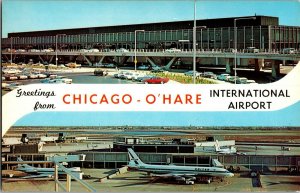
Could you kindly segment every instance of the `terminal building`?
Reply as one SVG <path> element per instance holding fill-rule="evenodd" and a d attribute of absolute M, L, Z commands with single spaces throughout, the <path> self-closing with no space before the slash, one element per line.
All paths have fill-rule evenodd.
<path fill-rule="evenodd" d="M 137 44 L 137 49 L 163 49 L 176 48 L 184 50 L 192 49 L 193 39 L 193 20 L 179 21 L 124 25 L 66 29 L 42 31 L 8 33 L 8 38 L 2 38 L 2 48 L 25 49 L 39 49 L 56 48 L 56 40 L 58 49 L 88 49 L 92 48 L 105 49 L 116 49 L 121 48 L 134 49 L 135 41 L 135 30 L 144 30 L 136 32 Z M 253 19 L 246 19 L 246 17 L 238 17 L 213 19 L 197 20 L 196 41 L 196 47 L 200 50 L 229 50 L 234 48 L 234 21 L 236 21 L 237 31 L 237 49 L 241 50 L 250 47 L 254 47 L 264 51 L 279 51 L 285 48 L 292 48 L 299 49 L 300 45 L 300 27 L 296 26 L 285 26 L 279 25 L 279 18 L 267 16 L 255 15 Z"/>

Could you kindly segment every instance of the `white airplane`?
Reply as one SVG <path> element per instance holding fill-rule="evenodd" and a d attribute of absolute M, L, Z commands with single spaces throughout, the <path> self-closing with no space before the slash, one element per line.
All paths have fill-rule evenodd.
<path fill-rule="evenodd" d="M 234 176 L 234 174 L 225 169 L 217 167 L 203 167 L 187 166 L 165 165 L 155 165 L 147 164 L 143 163 L 134 151 L 130 148 L 128 148 L 128 153 L 130 160 L 128 167 L 131 169 L 135 169 L 139 171 L 143 171 L 148 173 L 155 177 L 170 178 L 174 178 L 178 181 L 182 181 L 186 184 L 194 184 L 194 181 L 197 180 L 205 178 L 207 183 L 210 183 L 213 177 L 230 177 Z"/>
<path fill-rule="evenodd" d="M 23 177 L 22 177 L 23 179 L 34 178 L 38 178 L 53 177 L 54 175 L 54 168 L 39 168 L 31 166 L 27 164 L 18 164 L 18 166 L 16 169 L 16 170 L 24 172 L 31 175 Z M 80 167 L 75 167 L 67 169 L 71 172 L 80 172 Z M 59 167 L 58 169 L 58 174 L 65 174 Z M 18 157 L 17 160 L 18 161 L 23 161 L 22 159 Z"/>
<path fill-rule="evenodd" d="M 215 149 L 216 152 L 220 154 L 236 154 L 237 152 L 236 148 L 234 147 L 220 147 L 218 140 L 216 140 Z"/>

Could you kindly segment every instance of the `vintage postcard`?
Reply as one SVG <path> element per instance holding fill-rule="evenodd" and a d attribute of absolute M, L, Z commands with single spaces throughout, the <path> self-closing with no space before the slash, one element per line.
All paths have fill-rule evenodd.
<path fill-rule="evenodd" d="M 159 191 L 166 192 L 300 192 L 300 34 L 300 1 L 237 0 L 233 1 L 210 0 L 130 0 L 126 1 L 116 0 L 2 0 L 1 77 L 2 114 L 1 191 L 6 192 L 155 192 Z"/>

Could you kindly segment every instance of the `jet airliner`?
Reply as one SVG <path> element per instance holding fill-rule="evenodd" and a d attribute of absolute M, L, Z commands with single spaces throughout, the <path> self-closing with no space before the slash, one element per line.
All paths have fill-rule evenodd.
<path fill-rule="evenodd" d="M 213 177 L 230 177 L 234 176 L 234 174 L 223 168 L 215 167 L 203 167 L 187 166 L 165 165 L 157 165 L 147 164 L 143 163 L 134 151 L 130 148 L 128 148 L 128 153 L 130 160 L 128 167 L 136 170 L 146 172 L 150 174 L 155 177 L 170 178 L 175 178 L 175 180 L 184 182 L 186 184 L 194 184 L 194 183 L 197 179 L 201 179 L 205 178 L 207 183 L 210 183 Z"/>

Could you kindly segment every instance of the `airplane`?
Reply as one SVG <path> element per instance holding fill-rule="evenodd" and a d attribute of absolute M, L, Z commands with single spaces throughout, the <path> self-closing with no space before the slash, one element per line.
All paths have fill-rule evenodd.
<path fill-rule="evenodd" d="M 234 147 L 220 147 L 218 140 L 216 140 L 215 147 L 215 151 L 220 154 L 236 154 L 237 152 L 236 148 Z"/>
<path fill-rule="evenodd" d="M 234 174 L 223 168 L 215 167 L 203 167 L 187 166 L 165 165 L 157 165 L 147 164 L 143 163 L 134 151 L 130 148 L 128 148 L 128 153 L 130 160 L 128 165 L 127 165 L 129 169 L 133 169 L 146 172 L 154 177 L 171 178 L 175 178 L 176 181 L 181 181 L 185 183 L 190 185 L 194 184 L 194 181 L 198 179 L 198 180 L 205 179 L 208 184 L 210 183 L 213 177 L 232 177 L 235 175 Z"/>
<path fill-rule="evenodd" d="M 33 178 L 38 178 L 53 177 L 54 175 L 55 168 L 39 168 L 31 166 L 27 164 L 18 164 L 18 166 L 16 169 L 17 171 L 21 171 L 26 173 L 30 175 L 28 176 L 20 177 L 24 179 Z M 80 167 L 75 167 L 67 169 L 71 172 L 80 172 Z M 58 169 L 58 174 L 65 174 L 59 167 Z M 19 157 L 18 156 L 17 161 L 24 161 Z"/>

